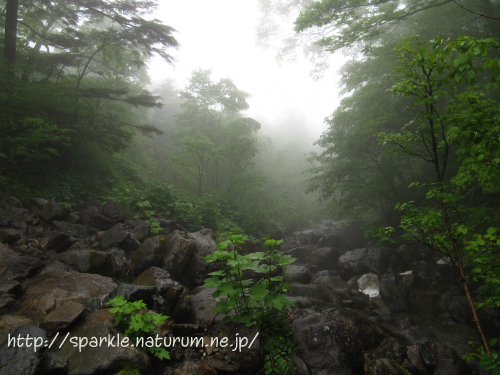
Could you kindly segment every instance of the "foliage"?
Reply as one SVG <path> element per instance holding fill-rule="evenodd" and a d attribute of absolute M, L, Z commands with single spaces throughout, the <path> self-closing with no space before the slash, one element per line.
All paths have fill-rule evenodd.
<path fill-rule="evenodd" d="M 483 346 L 479 346 L 476 342 L 469 342 L 469 345 L 473 346 L 477 346 L 477 353 L 466 353 L 464 359 L 469 363 L 473 360 L 479 360 L 479 363 L 484 367 L 486 371 L 491 371 L 491 375 L 500 375 L 500 361 L 499 352 L 493 348 L 498 344 L 499 340 L 497 339 L 491 339 L 489 342 L 491 349 L 491 355 L 487 354 Z"/>
<path fill-rule="evenodd" d="M 265 348 L 268 352 L 264 368 L 267 374 L 274 372 L 281 374 L 289 374 L 293 369 L 293 364 L 289 356 L 298 350 L 290 339 L 290 332 L 283 315 L 283 310 L 293 307 L 293 302 L 287 299 L 284 294 L 289 288 L 282 275 L 276 273 L 278 267 L 283 268 L 295 261 L 291 256 L 283 254 L 274 248 L 281 244 L 282 240 L 278 241 L 270 238 L 265 239 L 266 252 L 255 252 L 244 256 L 239 254 L 237 250 L 238 244 L 245 244 L 246 235 L 233 235 L 227 240 L 219 243 L 217 247 L 219 251 L 206 257 L 205 262 L 222 261 L 222 269 L 211 273 L 211 278 L 205 280 L 205 287 L 217 289 L 212 295 L 219 300 L 213 310 L 217 314 L 225 314 L 224 322 L 236 321 L 245 324 L 249 327 L 259 325 L 266 339 Z M 242 278 L 244 270 L 250 270 L 258 274 L 262 274 L 265 276 L 257 281 Z M 227 314 L 235 312 L 233 316 Z M 226 251 L 232 247 L 232 251 Z M 278 320 L 283 323 L 277 324 Z"/>
<path fill-rule="evenodd" d="M 155 332 L 156 327 L 164 322 L 169 317 L 164 315 L 147 311 L 147 312 L 140 311 L 147 309 L 146 304 L 141 300 L 133 302 L 126 301 L 123 296 L 117 296 L 108 302 L 112 307 L 108 312 L 113 313 L 116 326 L 124 329 L 124 333 L 134 340 L 140 337 L 151 337 Z M 160 359 L 170 359 L 169 353 L 165 348 L 154 346 L 150 347 L 146 346 L 147 350 Z"/>

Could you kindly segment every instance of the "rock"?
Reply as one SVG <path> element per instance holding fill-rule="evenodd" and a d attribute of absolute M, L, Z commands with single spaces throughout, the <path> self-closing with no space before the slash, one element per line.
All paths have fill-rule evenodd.
<path fill-rule="evenodd" d="M 141 245 L 139 241 L 135 237 L 132 233 L 129 232 L 124 224 L 117 224 L 105 232 L 101 240 L 101 247 L 105 249 L 114 247 L 118 247 L 123 249 L 127 252 L 132 252 L 138 249 Z"/>
<path fill-rule="evenodd" d="M 0 258 L 2 261 L 0 264 L 0 280 L 16 280 L 21 281 L 33 275 L 43 267 L 43 263 L 39 258 L 19 256 L 13 251 L 6 246 L 0 243 Z"/>
<path fill-rule="evenodd" d="M 389 267 L 392 259 L 395 252 L 391 252 L 390 250 L 382 248 L 362 248 L 349 251 L 339 257 L 338 262 L 339 273 L 344 279 L 348 279 L 353 276 L 360 275 L 367 273 L 373 273 L 381 276 Z"/>
<path fill-rule="evenodd" d="M 361 276 L 358 280 L 358 285 L 359 289 L 362 293 L 371 297 L 376 297 L 380 295 L 380 290 L 381 288 L 378 276 L 372 273 Z"/>
<path fill-rule="evenodd" d="M 103 206 L 102 207 L 102 214 L 117 223 L 124 221 L 126 217 L 126 212 L 119 203 L 114 200 L 110 200 Z"/>
<path fill-rule="evenodd" d="M 8 307 L 13 305 L 16 301 L 16 299 L 14 299 L 14 296 L 9 294 L 5 294 L 0 296 L 0 310 L 1 310 Z"/>
<path fill-rule="evenodd" d="M 177 282 L 171 279 L 171 277 L 167 271 L 156 267 L 151 267 L 146 270 L 134 280 L 133 285 L 155 286 L 156 290 L 156 293 L 162 297 L 163 301 L 162 305 L 156 307 L 159 308 L 166 314 L 170 314 L 177 300 L 183 291 L 183 287 Z"/>
<path fill-rule="evenodd" d="M 59 306 L 53 310 L 46 316 L 41 325 L 47 332 L 56 333 L 64 330 L 80 317 L 81 317 L 84 311 L 84 306 L 78 302 L 68 301 L 63 303 Z"/>
<path fill-rule="evenodd" d="M 64 263 L 60 262 L 56 260 L 50 260 L 46 262 L 45 263 L 45 268 L 41 271 L 40 271 L 39 275 L 43 275 L 48 273 L 61 272 L 70 272 L 74 270 L 71 267 Z"/>
<path fill-rule="evenodd" d="M 37 327 L 24 325 L 10 330 L 9 333 L 11 337 L 10 344 L 9 340 L 3 343 L 0 347 L 0 375 L 32 375 L 36 374 L 42 357 L 41 352 L 48 339 L 45 331 Z M 27 341 L 21 340 L 22 346 L 17 344 L 13 338 L 27 338 L 28 336 L 32 338 L 30 348 L 25 345 Z M 36 351 L 34 348 L 34 342 L 38 347 Z"/>
<path fill-rule="evenodd" d="M 85 273 L 89 273 L 112 277 L 115 273 L 114 266 L 114 258 L 111 253 L 107 252 L 92 250 L 84 250 L 80 251 L 69 251 L 58 255 L 56 259 L 70 266 L 79 272 Z"/>
<path fill-rule="evenodd" d="M 300 266 L 291 264 L 293 265 L 288 265 L 285 269 L 285 278 L 292 282 L 307 284 L 310 283 L 312 277 L 310 272 L 308 268 L 304 266 Z"/>
<path fill-rule="evenodd" d="M 106 310 L 100 310 L 92 313 L 85 317 L 72 331 L 68 341 L 73 337 L 77 340 L 106 338 L 110 337 L 114 338 L 115 347 L 107 344 L 93 346 L 89 345 L 82 348 L 80 353 L 78 346 L 70 345 L 65 345 L 57 352 L 69 359 L 68 364 L 68 373 L 81 375 L 112 374 L 118 373 L 122 368 L 123 363 L 137 366 L 139 372 L 143 373 L 149 365 L 149 359 L 146 353 L 138 348 L 130 347 L 131 341 L 127 347 L 115 345 L 119 333 L 116 329 L 111 314 Z M 120 340 L 124 339 L 124 335 L 120 333 Z"/>
<path fill-rule="evenodd" d="M 381 281 L 381 296 L 384 301 L 385 305 L 392 311 L 406 311 L 408 308 L 407 298 L 406 295 L 400 286 L 388 281 Z"/>
<path fill-rule="evenodd" d="M 340 251 L 334 249 L 330 247 L 326 247 L 317 249 L 308 254 L 307 261 L 308 265 L 317 265 L 321 270 L 330 269 L 336 268 L 337 263 L 340 256 Z"/>
<path fill-rule="evenodd" d="M 140 220 L 135 223 L 133 230 L 133 233 L 137 239 L 137 240 L 142 241 L 146 239 L 149 236 L 150 232 L 150 224 L 144 220 Z"/>
<path fill-rule="evenodd" d="M 116 224 L 113 220 L 99 213 L 97 208 L 93 206 L 81 211 L 81 219 L 83 223 L 98 230 L 102 230 L 106 231 L 112 227 Z"/>
<path fill-rule="evenodd" d="M 172 240 L 172 244 L 179 242 L 179 246 L 184 246 L 184 250 L 181 249 L 173 250 L 177 252 L 185 252 L 184 256 L 180 257 L 176 255 L 177 260 L 174 261 L 181 265 L 186 263 L 185 269 L 183 273 L 174 277 L 180 276 L 178 280 L 190 288 L 203 285 L 205 279 L 209 278 L 208 273 L 220 270 L 220 265 L 215 262 L 209 263 L 205 262 L 204 258 L 208 255 L 212 254 L 217 251 L 215 237 L 213 233 L 210 229 L 203 229 L 197 232 L 187 234 L 187 242 L 180 238 L 176 240 Z M 194 243 L 194 247 L 191 251 L 191 242 Z M 173 259 L 174 254 L 170 255 Z M 184 257 L 189 258 L 185 261 Z M 172 234 L 168 237 L 176 235 Z M 169 267 L 175 267 L 173 265 Z"/>
<path fill-rule="evenodd" d="M 190 259 L 195 247 L 195 242 L 191 239 L 183 232 L 176 230 L 164 238 L 165 244 L 165 248 L 166 250 L 163 255 L 163 268 L 175 279 L 182 275 Z"/>
<path fill-rule="evenodd" d="M 445 292 L 439 300 L 439 304 L 442 308 L 446 310 L 449 315 L 454 321 L 464 323 L 472 321 L 471 313 L 466 297 L 452 292 Z"/>
<path fill-rule="evenodd" d="M 42 364 L 42 372 L 48 374 L 60 375 L 67 374 L 68 370 L 68 358 L 61 354 L 52 352 L 48 351 L 50 352 L 45 353 L 45 357 Z"/>
<path fill-rule="evenodd" d="M 123 277 L 127 275 L 130 269 L 130 262 L 126 259 L 126 255 L 125 251 L 119 248 L 115 247 L 112 248 L 107 250 L 113 257 L 114 265 L 114 272 L 115 276 L 119 277 Z"/>
<path fill-rule="evenodd" d="M 93 300 L 100 301 L 99 306 L 102 301 L 117 285 L 112 279 L 94 274 L 71 272 L 54 272 L 35 277 L 23 282 L 23 287 L 25 292 L 21 300 L 23 303 L 21 309 L 27 316 L 32 316 L 36 319 L 40 319 L 65 302 L 70 301 L 81 303 L 85 305 L 85 300 Z"/>
<path fill-rule="evenodd" d="M 47 222 L 49 222 L 53 220 L 58 220 L 62 218 L 63 216 L 63 211 L 59 204 L 53 199 L 50 200 L 50 201 L 45 204 L 39 213 L 40 217 Z"/>
<path fill-rule="evenodd" d="M 143 300 L 147 304 L 152 307 L 152 297 L 156 290 L 155 286 L 135 285 L 124 283 L 120 283 L 109 295 L 106 302 L 112 299 L 117 296 L 124 296 L 125 299 L 130 302 L 134 302 L 139 300 Z"/>
<path fill-rule="evenodd" d="M 2 206 L 19 208 L 23 208 L 23 207 L 20 201 L 16 197 L 12 196 L 7 196 L 1 201 Z"/>
<path fill-rule="evenodd" d="M 214 321 L 221 321 L 224 317 L 220 315 L 216 315 L 213 311 L 213 307 L 215 307 L 216 299 L 212 297 L 212 293 L 216 290 L 213 288 L 205 288 L 200 286 L 196 288 L 189 292 L 190 297 L 186 299 L 186 303 L 188 310 L 193 314 L 192 320 L 197 324 L 202 325 Z"/>
<path fill-rule="evenodd" d="M 87 225 L 77 224 L 72 223 L 64 221 L 57 221 L 53 221 L 51 226 L 60 232 L 63 232 L 71 236 L 79 238 L 84 238 L 96 235 L 97 231 L 93 228 L 89 228 Z"/>
<path fill-rule="evenodd" d="M 142 245 L 138 249 L 132 253 L 131 258 L 131 266 L 134 273 L 138 275 L 150 267 L 161 267 L 163 259 L 163 254 L 165 251 L 165 241 L 158 236 L 150 238 L 146 239 Z"/>
<path fill-rule="evenodd" d="M 52 250 L 56 252 L 61 252 L 66 250 L 70 248 L 77 240 L 69 235 L 65 233 L 61 232 L 58 232 L 50 238 L 45 246 L 46 250 Z"/>
<path fill-rule="evenodd" d="M 21 285 L 18 281 L 12 280 L 0 280 L 0 294 L 11 294 L 16 296 L 20 296 L 23 292 L 22 286 Z"/>
<path fill-rule="evenodd" d="M 434 374 L 445 375 L 471 375 L 472 373 L 471 369 L 468 367 L 466 362 L 452 349 L 440 343 L 437 343 L 432 345 L 434 356 L 437 360 L 437 363 L 434 370 Z"/>
<path fill-rule="evenodd" d="M 299 348 L 302 358 L 310 372 L 316 374 L 325 374 L 348 375 L 364 373 L 364 356 L 363 352 L 378 347 L 382 339 L 381 335 L 374 329 L 370 323 L 354 318 L 349 317 L 344 314 L 334 316 L 312 312 L 307 312 L 294 319 L 290 326 L 293 336 L 293 340 Z"/>
<path fill-rule="evenodd" d="M 80 217 L 74 213 L 69 213 L 66 218 L 66 221 L 72 224 L 76 224 L 77 223 L 80 221 Z"/>
<path fill-rule="evenodd" d="M 18 230 L 11 228 L 3 228 L 1 229 L 0 230 L 0 243 L 11 243 L 16 241 L 20 239 L 21 235 Z"/>

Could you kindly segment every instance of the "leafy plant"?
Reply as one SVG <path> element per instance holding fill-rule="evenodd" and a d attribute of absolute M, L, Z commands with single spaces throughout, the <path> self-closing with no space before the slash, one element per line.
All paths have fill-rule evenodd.
<path fill-rule="evenodd" d="M 245 243 L 246 235 L 233 235 L 227 240 L 219 243 L 217 247 L 219 251 L 206 257 L 205 262 L 222 261 L 222 269 L 211 273 L 211 278 L 205 280 L 205 287 L 216 289 L 212 296 L 219 299 L 213 311 L 217 314 L 225 314 L 224 322 L 236 321 L 244 324 L 248 327 L 259 325 L 266 340 L 265 347 L 268 353 L 265 358 L 266 362 L 264 368 L 267 375 L 273 372 L 280 374 L 290 374 L 294 367 L 290 355 L 298 350 L 290 339 L 291 334 L 285 318 L 282 313 L 288 308 L 293 307 L 294 303 L 287 298 L 284 293 L 289 290 L 289 286 L 285 283 L 283 275 L 275 273 L 278 267 L 285 267 L 297 260 L 288 255 L 284 255 L 274 248 L 283 242 L 266 237 L 264 244 L 267 252 L 257 252 L 246 255 L 240 255 L 237 250 L 237 245 Z M 249 278 L 244 278 L 243 273 L 247 269 L 264 276 L 257 281 Z M 235 312 L 233 316 L 228 314 Z"/>
<path fill-rule="evenodd" d="M 499 342 L 499 339 L 491 339 L 489 342 L 491 354 L 487 354 L 483 346 L 478 346 L 476 353 L 465 353 L 464 359 L 469 363 L 473 360 L 478 360 L 480 364 L 484 367 L 486 371 L 491 371 L 491 375 L 500 375 L 500 359 L 498 353 L 499 352 L 492 347 L 496 346 Z M 477 346 L 477 343 L 473 342 L 468 343 L 473 347 Z"/>
<path fill-rule="evenodd" d="M 124 296 L 117 296 L 109 301 L 107 304 L 114 306 L 109 310 L 114 316 L 115 325 L 123 329 L 125 334 L 132 338 L 134 340 L 141 337 L 150 337 L 154 334 L 156 327 L 160 324 L 164 323 L 168 316 L 148 311 L 144 312 L 147 307 L 143 300 L 132 302 L 125 300 Z M 160 359 L 170 359 L 169 352 L 164 348 L 153 346 L 152 347 L 146 346 L 146 349 Z"/>

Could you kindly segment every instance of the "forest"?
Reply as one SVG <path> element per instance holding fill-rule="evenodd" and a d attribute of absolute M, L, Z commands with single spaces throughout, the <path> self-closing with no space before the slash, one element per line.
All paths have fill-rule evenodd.
<path fill-rule="evenodd" d="M 326 131 L 316 141 L 309 138 L 299 117 L 283 117 L 280 134 L 267 133 L 260 122 L 246 115 L 251 94 L 228 77 L 219 79 L 203 67 L 193 71 L 186 85 L 179 89 L 172 80 L 153 82 L 146 67 L 154 55 L 175 66 L 172 51 L 183 48 L 176 39 L 176 29 L 154 18 L 155 0 L 0 0 L 0 190 L 22 197 L 46 197 L 67 203 L 93 199 L 116 200 L 127 210 L 141 212 L 155 228 L 155 216 L 175 220 L 192 231 L 208 227 L 224 238 L 223 233 L 246 233 L 255 238 L 281 238 L 322 219 L 342 220 L 362 228 L 366 236 L 393 246 L 416 241 L 442 255 L 459 277 L 473 312 L 480 307 L 500 308 L 500 90 L 500 0 L 260 0 L 261 21 L 255 31 L 262 46 L 281 39 L 276 51 L 282 62 L 303 51 L 312 59 L 314 76 L 324 73 L 332 56 L 341 52 L 347 61 L 339 71 L 340 105 L 325 114 Z M 486 353 L 492 353 L 478 319 L 474 316 Z M 283 18 L 293 19 L 293 27 L 283 31 Z M 474 306 L 470 284 L 479 292 Z"/>

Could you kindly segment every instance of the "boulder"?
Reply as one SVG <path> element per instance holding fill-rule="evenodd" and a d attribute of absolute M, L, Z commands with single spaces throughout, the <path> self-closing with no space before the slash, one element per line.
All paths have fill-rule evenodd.
<path fill-rule="evenodd" d="M 150 224 L 147 222 L 143 220 L 138 220 L 135 224 L 132 231 L 138 241 L 142 241 L 146 239 L 149 236 L 150 232 Z"/>
<path fill-rule="evenodd" d="M 398 285 L 392 282 L 386 281 L 381 281 L 381 296 L 385 303 L 388 308 L 392 311 L 406 311 L 408 308 L 407 298 L 405 293 L 402 288 Z"/>
<path fill-rule="evenodd" d="M 329 247 L 322 247 L 324 248 L 317 249 L 310 252 L 307 258 L 307 263 L 310 265 L 314 265 L 318 266 L 320 270 L 331 269 L 336 268 L 337 263 L 340 256 L 340 251 Z"/>
<path fill-rule="evenodd" d="M 63 216 L 63 210 L 59 204 L 53 199 L 50 200 L 50 201 L 46 203 L 40 211 L 39 214 L 41 218 L 47 222 L 49 222 L 53 220 L 58 220 L 62 218 Z"/>
<path fill-rule="evenodd" d="M 18 256 L 15 252 L 11 250 L 6 246 L 0 243 L 0 259 L 3 259 L 0 263 L 0 280 L 16 280 L 21 281 L 33 275 L 43 267 L 43 263 L 40 259 L 33 257 Z"/>
<path fill-rule="evenodd" d="M 101 247 L 105 249 L 114 247 L 118 247 L 123 249 L 127 252 L 132 252 L 138 249 L 141 245 L 139 241 L 135 237 L 133 233 L 129 232 L 124 224 L 118 224 L 115 225 L 111 228 L 105 232 L 101 240 Z"/>
<path fill-rule="evenodd" d="M 195 241 L 187 237 L 187 233 L 176 230 L 164 238 L 165 244 L 165 251 L 163 255 L 163 268 L 175 279 L 182 275 L 189 262 L 195 247 Z"/>
<path fill-rule="evenodd" d="M 181 274 L 179 279 L 182 283 L 190 288 L 203 285 L 205 279 L 209 278 L 208 273 L 220 270 L 220 265 L 215 262 L 209 263 L 205 262 L 205 257 L 217 251 L 215 237 L 213 233 L 210 229 L 203 229 L 197 232 L 187 234 L 187 239 L 194 243 L 194 248 L 190 251 L 191 244 L 178 239 L 179 240 L 172 241 L 172 243 L 179 241 L 179 245 L 183 243 L 184 250 L 178 248 L 178 251 L 186 252 L 184 256 L 188 258 L 188 262 L 185 267 L 185 271 Z M 184 259 L 179 258 L 175 261 L 182 265 L 186 262 Z M 191 251 L 193 254 L 189 255 Z"/>
<path fill-rule="evenodd" d="M 163 255 L 165 251 L 166 246 L 165 241 L 158 236 L 157 236 L 146 239 L 144 242 L 139 248 L 132 253 L 131 258 L 131 265 L 133 272 L 137 275 L 141 274 L 145 270 L 150 267 L 161 267 L 163 260 Z"/>
<path fill-rule="evenodd" d="M 212 311 L 218 301 L 211 295 L 216 290 L 213 288 L 205 288 L 200 286 L 189 292 L 189 298 L 184 299 L 186 308 L 192 315 L 192 320 L 197 324 L 202 325 L 207 324 L 213 321 L 220 321 L 225 317 L 218 314 L 217 315 Z"/>
<path fill-rule="evenodd" d="M 86 225 L 72 223 L 64 221 L 58 221 L 56 220 L 52 222 L 51 227 L 55 228 L 58 232 L 63 232 L 71 236 L 79 238 L 85 238 L 91 236 L 95 236 L 97 232 L 94 228 L 91 228 Z"/>
<path fill-rule="evenodd" d="M 157 307 L 167 314 L 170 314 L 176 302 L 183 291 L 182 285 L 172 279 L 168 272 L 162 269 L 155 267 L 151 267 L 146 270 L 134 280 L 133 285 L 137 285 L 152 286 L 156 288 L 156 292 L 162 299 L 162 301 L 156 300 L 157 304 Z"/>
<path fill-rule="evenodd" d="M 81 211 L 81 221 L 85 224 L 98 230 L 108 230 L 116 224 L 113 220 L 99 213 L 97 208 L 93 206 Z"/>
<path fill-rule="evenodd" d="M 120 283 L 111 293 L 110 291 L 108 298 L 106 298 L 106 302 L 118 296 L 123 296 L 127 301 L 132 302 L 143 300 L 148 306 L 152 305 L 152 297 L 156 290 L 155 286 L 135 285 L 124 283 Z"/>
<path fill-rule="evenodd" d="M 380 290 L 381 288 L 378 276 L 372 273 L 361 276 L 358 280 L 358 285 L 359 289 L 362 293 L 371 297 L 376 297 L 380 295 Z"/>
<path fill-rule="evenodd" d="M 117 285 L 112 279 L 94 274 L 71 272 L 53 272 L 32 278 L 23 282 L 24 295 L 21 299 L 22 304 L 21 308 L 21 312 L 36 319 L 42 319 L 53 310 L 67 301 L 71 301 L 84 304 L 90 300 L 97 301 L 99 307 L 103 300 Z"/>
<path fill-rule="evenodd" d="M 12 243 L 20 239 L 21 237 L 20 231 L 12 228 L 1 228 L 0 231 L 0 243 Z"/>
<path fill-rule="evenodd" d="M 81 317 L 84 311 L 84 306 L 78 302 L 68 301 L 63 303 L 59 306 L 53 310 L 46 316 L 41 325 L 43 329 L 54 334 L 67 328 L 80 317 Z"/>
<path fill-rule="evenodd" d="M 74 338 L 78 341 L 87 339 L 89 341 L 93 338 L 114 338 L 114 346 L 106 344 L 98 345 L 95 347 L 88 345 L 79 350 L 78 346 L 70 345 L 63 345 L 61 349 L 57 352 L 68 359 L 68 374 L 83 375 L 108 374 L 115 374 L 121 371 L 124 363 L 137 366 L 138 372 L 143 373 L 149 364 L 149 359 L 146 353 L 138 348 L 131 346 L 132 342 L 130 341 L 127 347 L 115 345 L 119 334 L 114 325 L 114 321 L 107 309 L 93 312 L 84 318 L 72 331 L 68 341 Z M 120 341 L 125 337 L 121 332 L 120 334 Z"/>
<path fill-rule="evenodd" d="M 50 238 L 45 246 L 45 250 L 52 250 L 56 252 L 61 252 L 66 250 L 70 248 L 73 244 L 73 243 L 77 242 L 77 239 L 63 232 L 59 232 L 50 237 Z"/>
<path fill-rule="evenodd" d="M 353 276 L 357 276 L 369 273 L 373 273 L 381 276 L 389 268 L 393 254 L 390 250 L 383 248 L 362 248 L 349 251 L 339 257 L 338 261 L 339 275 L 347 280 Z"/>
<path fill-rule="evenodd" d="M 39 367 L 42 357 L 42 351 L 48 338 L 44 330 L 37 327 L 24 325 L 10 330 L 9 332 L 11 339 L 20 337 L 24 338 L 31 337 L 33 339 L 29 348 L 23 340 L 20 346 L 13 342 L 16 340 L 7 341 L 0 345 L 0 375 L 33 375 L 39 373 Z M 33 343 L 39 347 L 35 350 Z"/>
<path fill-rule="evenodd" d="M 300 266 L 291 264 L 293 265 L 288 265 L 285 269 L 285 278 L 290 282 L 306 284 L 310 283 L 312 277 L 310 272 L 308 268 L 304 266 Z"/>
<path fill-rule="evenodd" d="M 126 217 L 126 212 L 119 203 L 114 200 L 110 200 L 103 206 L 102 207 L 102 214 L 117 223 L 124 221 Z"/>
<path fill-rule="evenodd" d="M 56 259 L 70 266 L 75 270 L 79 272 L 96 274 L 113 277 L 115 273 L 114 264 L 115 260 L 111 253 L 107 252 L 92 250 L 83 250 L 79 251 L 69 251 L 58 255 Z"/>

